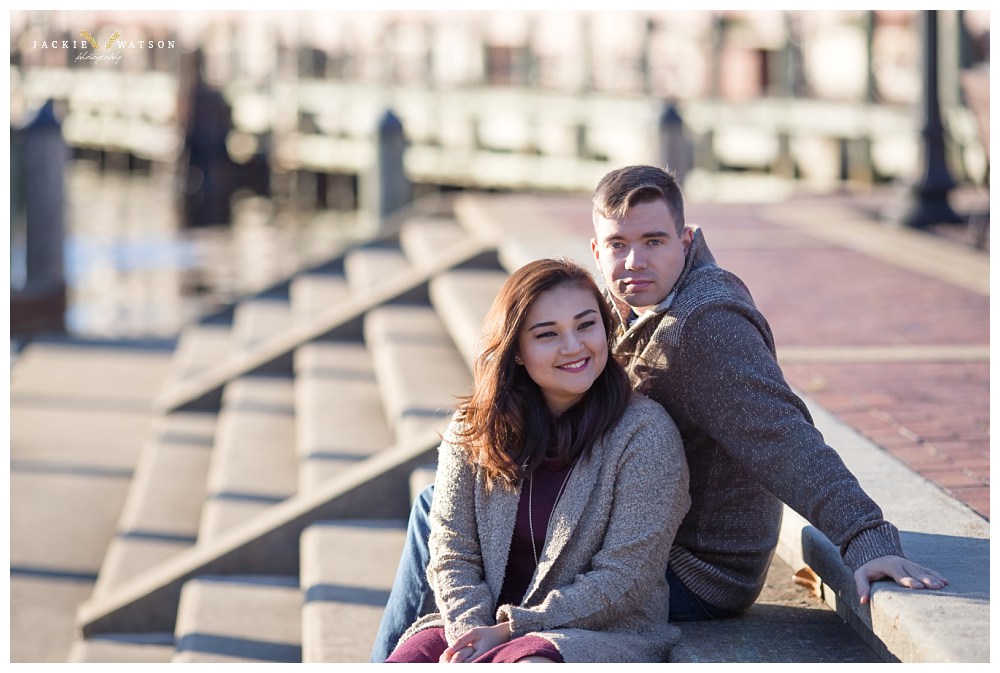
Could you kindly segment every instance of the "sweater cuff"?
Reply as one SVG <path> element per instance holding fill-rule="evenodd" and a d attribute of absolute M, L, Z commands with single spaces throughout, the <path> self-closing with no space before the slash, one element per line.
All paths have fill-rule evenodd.
<path fill-rule="evenodd" d="M 841 551 L 845 564 L 855 571 L 861 566 L 873 559 L 889 555 L 904 557 L 897 528 L 890 523 L 885 522 L 874 528 L 863 530 L 842 547 Z"/>
<path fill-rule="evenodd" d="M 541 630 L 541 626 L 537 618 L 538 613 L 508 604 L 500 606 L 497 610 L 496 617 L 497 623 L 504 622 L 508 622 L 511 632 L 511 639 L 523 636 L 527 634 Z"/>

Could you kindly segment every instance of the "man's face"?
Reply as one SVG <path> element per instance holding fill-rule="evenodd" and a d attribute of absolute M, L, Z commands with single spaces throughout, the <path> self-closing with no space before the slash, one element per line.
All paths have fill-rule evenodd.
<path fill-rule="evenodd" d="M 678 236 L 674 220 L 665 201 L 659 199 L 633 205 L 622 219 L 594 218 L 595 237 L 591 242 L 592 251 L 607 286 L 615 297 L 631 306 L 637 314 L 656 307 L 669 293 L 680 276 L 685 264 L 686 254 L 693 238 L 693 230 L 685 229 L 682 235 Z"/>

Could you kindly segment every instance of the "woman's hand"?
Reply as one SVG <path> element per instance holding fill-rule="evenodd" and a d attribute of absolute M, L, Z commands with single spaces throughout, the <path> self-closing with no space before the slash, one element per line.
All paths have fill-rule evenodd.
<path fill-rule="evenodd" d="M 495 647 L 509 641 L 511 637 L 509 622 L 501 622 L 495 626 L 473 628 L 461 636 L 440 655 L 439 663 L 456 663 L 471 662 Z"/>

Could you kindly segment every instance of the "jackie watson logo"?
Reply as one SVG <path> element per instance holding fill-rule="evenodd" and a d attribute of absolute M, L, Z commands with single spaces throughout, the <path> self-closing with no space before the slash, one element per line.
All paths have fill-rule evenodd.
<path fill-rule="evenodd" d="M 80 30 L 79 33 L 84 40 L 71 40 L 34 41 L 33 48 L 46 49 L 83 50 L 75 56 L 74 61 L 101 61 L 119 63 L 124 56 L 124 51 L 134 49 L 175 49 L 175 40 L 143 41 L 135 41 L 122 39 L 122 30 L 116 30 L 103 45 L 87 30 Z M 117 50 L 112 52 L 113 47 Z"/>

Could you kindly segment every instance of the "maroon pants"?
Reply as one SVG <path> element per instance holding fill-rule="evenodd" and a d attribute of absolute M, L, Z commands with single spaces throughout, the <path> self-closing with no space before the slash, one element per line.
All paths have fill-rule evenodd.
<path fill-rule="evenodd" d="M 471 663 L 512 663 L 529 656 L 541 656 L 563 664 L 562 656 L 553 644 L 541 637 L 528 635 L 513 639 L 488 651 Z M 419 632 L 399 645 L 385 663 L 438 663 L 441 655 L 448 646 L 443 628 L 429 628 Z"/>

